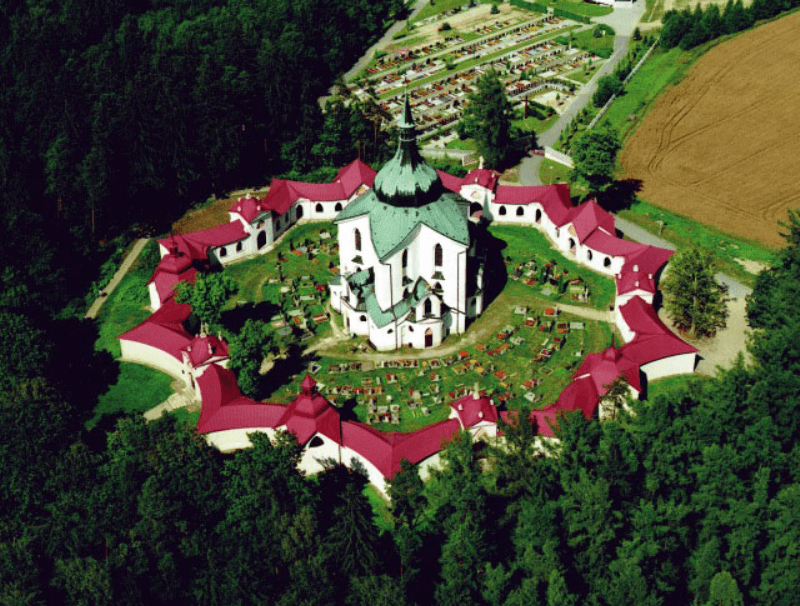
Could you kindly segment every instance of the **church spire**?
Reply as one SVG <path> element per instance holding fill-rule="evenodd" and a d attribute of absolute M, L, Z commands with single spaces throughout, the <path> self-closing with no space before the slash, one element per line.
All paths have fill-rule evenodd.
<path fill-rule="evenodd" d="M 437 173 L 420 155 L 416 140 L 417 135 L 408 93 L 406 92 L 402 111 L 397 121 L 398 132 L 398 145 L 395 155 L 377 174 L 374 185 L 375 193 L 380 201 L 394 206 L 409 207 L 417 207 L 425 205 L 438 199 L 443 192 L 443 186 Z"/>

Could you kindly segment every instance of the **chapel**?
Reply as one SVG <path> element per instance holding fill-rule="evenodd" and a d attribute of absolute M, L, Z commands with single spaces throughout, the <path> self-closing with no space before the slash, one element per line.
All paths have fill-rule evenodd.
<path fill-rule="evenodd" d="M 366 336 L 376 349 L 382 351 L 408 347 L 420 349 L 439 346 L 447 335 L 464 333 L 469 322 L 483 311 L 484 254 L 479 245 L 475 226 L 469 219 L 469 202 L 460 195 L 446 188 L 436 170 L 423 159 L 417 147 L 416 132 L 408 97 L 398 122 L 399 138 L 395 155 L 375 176 L 374 187 L 349 204 L 334 220 L 337 225 L 340 256 L 339 272 L 330 285 L 332 307 L 342 314 L 344 327 L 352 335 Z"/>

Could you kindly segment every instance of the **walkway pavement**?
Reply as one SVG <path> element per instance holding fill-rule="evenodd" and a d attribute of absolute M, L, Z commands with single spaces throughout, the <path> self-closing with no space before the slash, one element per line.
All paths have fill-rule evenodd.
<path fill-rule="evenodd" d="M 127 255 L 118 269 L 106 287 L 102 289 L 106 296 L 98 296 L 85 315 L 86 318 L 95 319 L 101 307 L 107 298 L 113 291 L 128 271 L 147 243 L 149 239 L 138 239 L 131 250 Z"/>
<path fill-rule="evenodd" d="M 582 88 L 556 122 L 547 130 L 537 134 L 537 140 L 540 147 L 553 146 L 558 140 L 561 133 L 578 113 L 591 101 L 600 78 L 611 73 L 616 66 L 626 55 L 633 31 L 637 26 L 646 8 L 644 0 L 640 0 L 629 5 L 617 5 L 612 13 L 603 17 L 593 18 L 593 22 L 606 24 L 612 27 L 616 33 L 614 44 L 614 51 L 611 56 Z M 519 185 L 542 185 L 539 174 L 543 156 L 524 157 L 519 170 Z"/>

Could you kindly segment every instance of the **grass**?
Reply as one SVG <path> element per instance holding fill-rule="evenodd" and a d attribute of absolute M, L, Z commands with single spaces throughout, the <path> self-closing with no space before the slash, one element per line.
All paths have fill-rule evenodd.
<path fill-rule="evenodd" d="M 613 8 L 609 6 L 590 4 L 583 2 L 583 0 L 536 0 L 543 4 L 547 4 L 551 7 L 566 10 L 583 16 L 592 17 L 604 16 L 613 12 Z"/>
<path fill-rule="evenodd" d="M 600 121 L 599 126 L 608 126 L 616 130 L 623 141 L 631 134 L 638 123 L 642 121 L 661 93 L 668 87 L 678 82 L 699 55 L 694 52 L 682 52 L 678 47 L 665 52 L 657 47 L 635 75 L 631 79 L 626 86 L 624 94 L 617 98 Z M 630 116 L 636 116 L 634 121 L 629 120 Z"/>
<path fill-rule="evenodd" d="M 537 133 L 543 132 L 550 128 L 559 118 L 558 114 L 554 114 L 543 119 L 532 116 L 525 118 L 516 119 L 512 121 L 512 127 L 518 128 L 525 133 L 523 134 L 533 131 Z M 523 113 L 520 110 L 520 115 Z"/>
<path fill-rule="evenodd" d="M 749 260 L 768 265 L 774 263 L 776 250 L 771 249 L 757 242 L 735 237 L 709 226 L 680 215 L 662 209 L 640 200 L 629 209 L 618 212 L 619 216 L 623 217 L 681 247 L 696 244 L 714 250 L 719 260 L 719 270 L 730 275 L 741 282 L 752 287 L 755 282 L 755 275 L 745 270 L 735 259 Z M 666 222 L 660 235 L 660 220 Z"/>
<path fill-rule="evenodd" d="M 592 28 L 573 34 L 573 43 L 576 47 L 603 57 L 610 57 L 613 51 L 615 36 L 608 34 L 598 38 L 594 37 Z"/>
<path fill-rule="evenodd" d="M 139 364 L 122 362 L 119 369 L 120 373 L 116 382 L 109 386 L 109 390 L 100 396 L 95 412 L 94 417 L 87 422 L 87 428 L 91 429 L 100 421 L 103 416 L 124 413 L 143 413 L 167 399 L 172 393 L 171 383 L 174 379 L 162 372 Z"/>
<path fill-rule="evenodd" d="M 584 303 L 570 300 L 568 294 L 562 295 L 553 294 L 549 296 L 543 295 L 537 287 L 534 296 L 553 303 L 561 302 L 579 305 L 585 305 L 598 309 L 606 309 L 615 299 L 615 283 L 610 278 L 600 275 L 562 255 L 560 251 L 556 250 L 542 233 L 530 227 L 511 225 L 493 225 L 490 229 L 492 235 L 506 242 L 507 246 L 503 253 L 504 257 L 510 257 L 509 272 L 517 264 L 533 259 L 539 263 L 548 262 L 552 259 L 556 261 L 557 271 L 567 269 L 571 278 L 580 276 L 588 286 L 591 293 L 589 303 Z M 511 281 L 507 288 L 515 284 L 532 294 L 534 290 L 520 282 Z"/>
<path fill-rule="evenodd" d="M 544 158 L 541 163 L 539 175 L 540 179 L 544 184 L 563 183 L 567 183 L 570 179 L 571 169 L 563 164 Z M 573 195 L 582 195 L 577 186 L 571 184 L 571 190 Z"/>
<path fill-rule="evenodd" d="M 373 519 L 381 534 L 385 532 L 391 532 L 394 528 L 394 524 L 392 515 L 387 502 L 370 483 L 364 489 L 363 493 L 369 502 L 373 510 L 374 515 Z"/>
<path fill-rule="evenodd" d="M 427 18 L 458 8 L 469 6 L 469 0 L 436 0 L 435 4 L 427 3 L 413 21 L 415 23 Z"/>
<path fill-rule="evenodd" d="M 119 343 L 117 336 L 134 327 L 149 317 L 150 312 L 147 308 L 149 304 L 148 288 L 146 284 L 155 268 L 158 257 L 158 243 L 152 239 L 145 247 L 137 260 L 100 309 L 97 318 L 99 336 L 95 349 L 108 351 L 117 359 L 121 354 Z"/>
<path fill-rule="evenodd" d="M 650 23 L 660 21 L 664 13 L 664 6 L 665 0 L 646 0 L 646 9 L 642 19 L 642 23 Z"/>
<path fill-rule="evenodd" d="M 457 149 L 473 151 L 477 151 L 477 146 L 475 141 L 473 138 L 469 138 L 462 140 L 457 138 L 447 143 L 446 148 L 449 149 Z"/>
<path fill-rule="evenodd" d="M 691 375 L 681 375 L 663 378 L 648 382 L 647 387 L 647 391 L 645 400 L 650 403 L 654 403 L 659 397 L 668 395 L 678 391 L 706 381 L 712 380 L 711 377 L 706 377 L 702 375 L 693 374 Z"/>
<path fill-rule="evenodd" d="M 596 71 L 602 64 L 602 60 L 595 60 L 579 68 L 572 72 L 561 75 L 570 80 L 584 84 L 588 82 L 594 75 Z"/>

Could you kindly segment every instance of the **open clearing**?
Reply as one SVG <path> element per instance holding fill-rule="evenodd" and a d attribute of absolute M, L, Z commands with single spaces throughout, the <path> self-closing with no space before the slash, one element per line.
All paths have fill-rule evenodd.
<path fill-rule="evenodd" d="M 642 180 L 641 196 L 653 204 L 717 227 L 724 231 L 775 246 L 782 245 L 777 221 L 786 219 L 788 208 L 800 207 L 800 153 L 800 124 L 796 117 L 800 94 L 800 12 L 755 29 L 710 50 L 687 74 L 683 81 L 664 93 L 626 144 L 621 159 L 625 178 Z"/>

